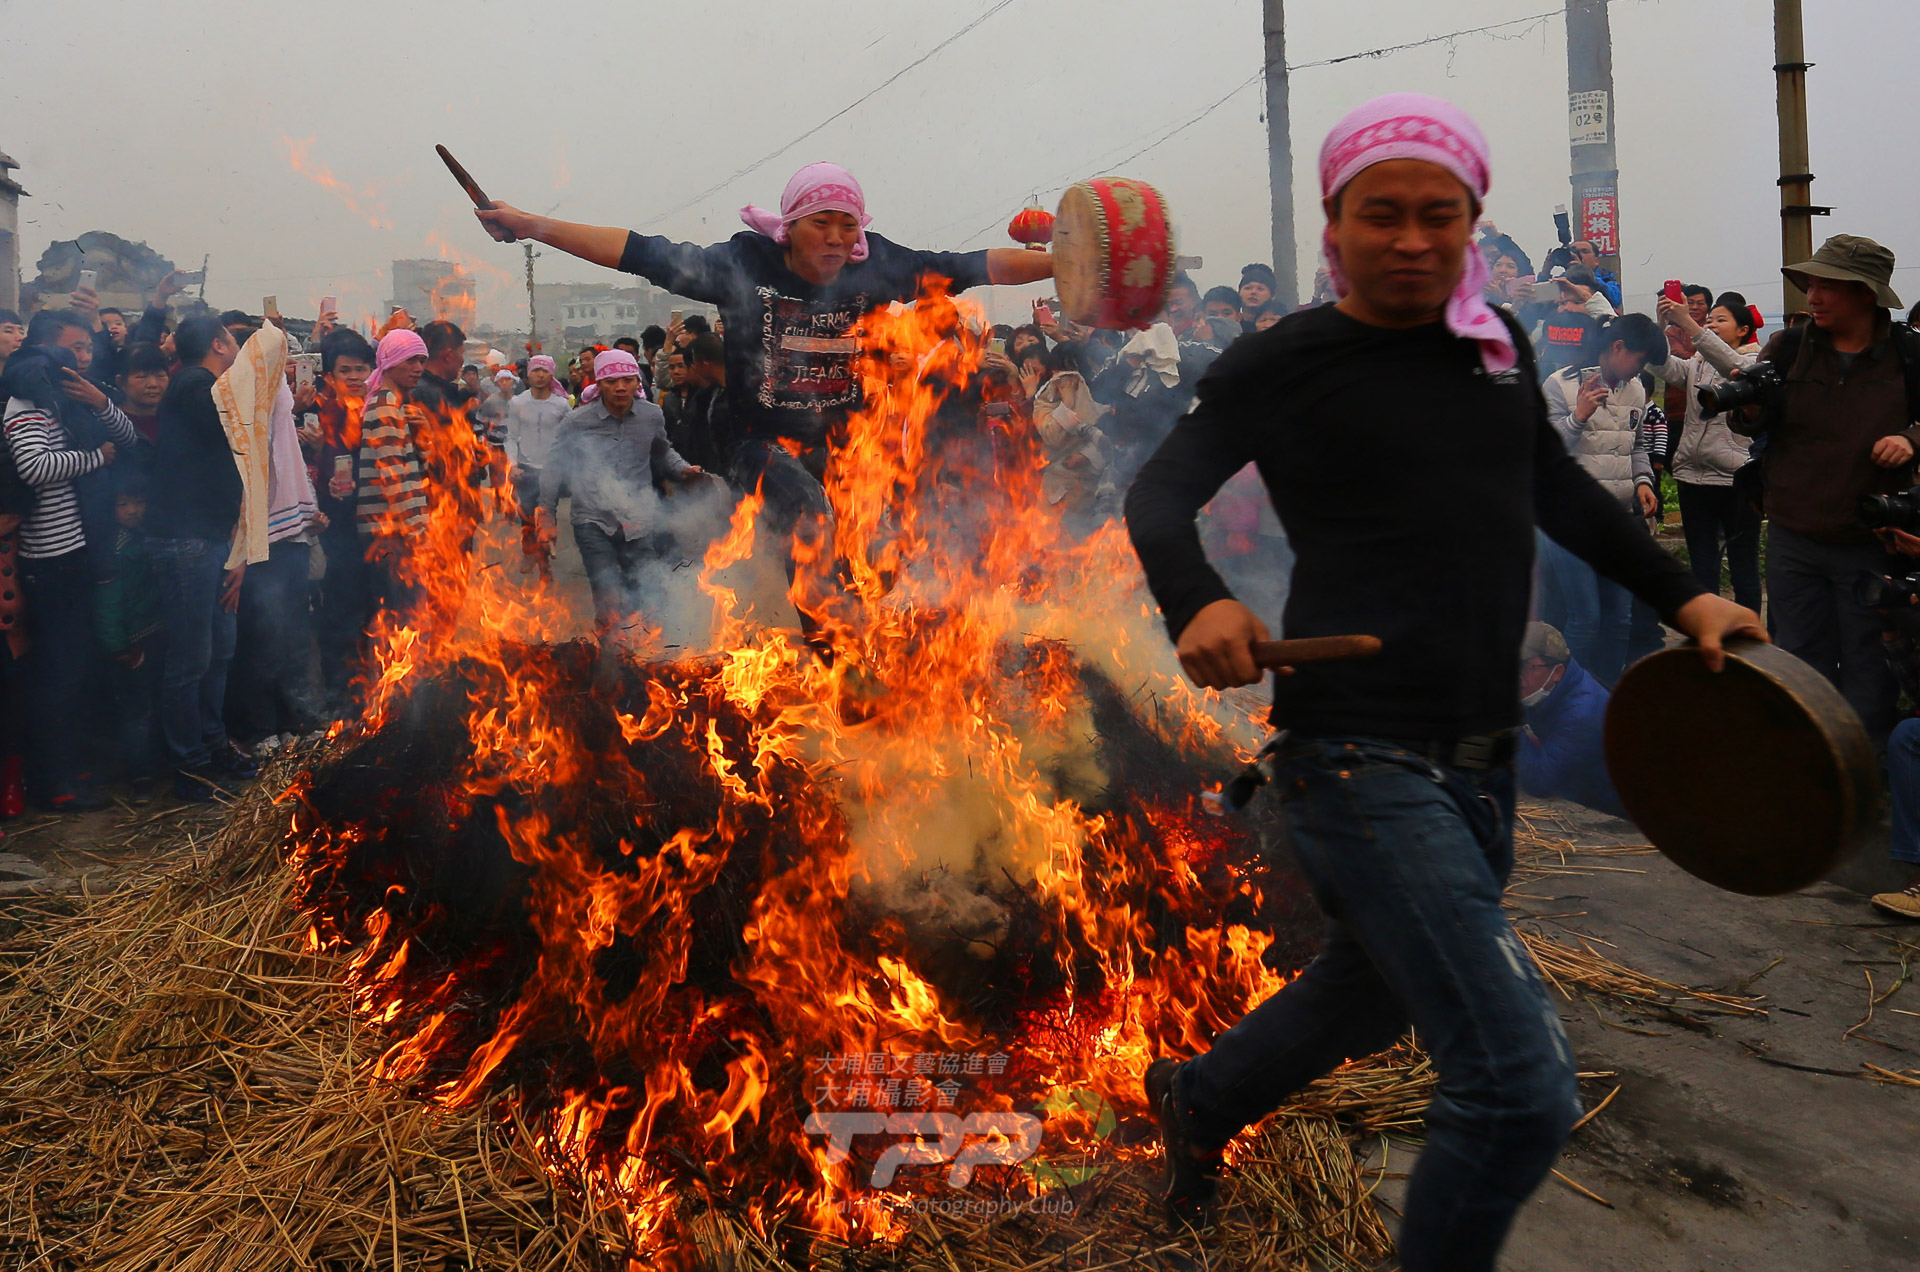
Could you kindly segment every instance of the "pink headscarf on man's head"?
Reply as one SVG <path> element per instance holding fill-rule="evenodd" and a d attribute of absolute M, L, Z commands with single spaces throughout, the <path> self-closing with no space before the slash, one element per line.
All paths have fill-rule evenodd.
<path fill-rule="evenodd" d="M 390 332 L 380 340 L 376 353 L 375 367 L 367 382 L 366 391 L 369 399 L 381 388 L 384 372 L 411 357 L 428 355 L 428 349 L 423 339 L 417 332 L 407 329 L 397 329 Z"/>
<path fill-rule="evenodd" d="M 593 370 L 595 381 L 639 375 L 639 364 L 632 354 L 622 349 L 615 348 L 599 352 L 594 359 Z"/>
<path fill-rule="evenodd" d="M 751 205 L 740 209 L 741 218 L 751 228 L 781 244 L 789 242 L 788 227 L 795 221 L 823 211 L 840 211 L 855 217 L 861 229 L 849 257 L 854 261 L 867 260 L 869 249 L 865 229 L 871 222 L 864 205 L 864 194 L 857 180 L 844 168 L 832 163 L 820 162 L 804 166 L 789 181 L 783 193 L 779 213 Z"/>
<path fill-rule="evenodd" d="M 540 354 L 531 356 L 528 361 L 528 370 L 544 368 L 558 378 L 557 366 L 555 360 L 549 355 Z"/>
<path fill-rule="evenodd" d="M 1442 99 L 1422 94 L 1402 93 L 1378 97 L 1356 108 L 1336 124 L 1324 141 L 1319 161 L 1323 197 L 1333 197 L 1365 168 L 1390 159 L 1413 159 L 1436 164 L 1458 178 L 1482 205 L 1490 187 L 1490 153 L 1483 135 L 1468 114 Z M 1518 356 L 1508 327 L 1482 297 L 1491 274 L 1477 242 L 1468 245 L 1464 271 L 1445 308 L 1445 324 L 1456 336 L 1478 342 L 1484 367 L 1491 373 L 1515 367 Z M 1323 248 L 1336 293 L 1343 298 L 1350 290 L 1329 224 L 1323 234 Z"/>

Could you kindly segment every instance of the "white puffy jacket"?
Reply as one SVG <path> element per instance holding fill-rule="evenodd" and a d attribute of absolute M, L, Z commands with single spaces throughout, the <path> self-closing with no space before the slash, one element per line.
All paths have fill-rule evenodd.
<path fill-rule="evenodd" d="M 1718 386 L 1734 371 L 1753 365 L 1762 347 L 1754 341 L 1736 352 L 1712 331 L 1704 328 L 1692 339 L 1696 354 L 1685 360 L 1670 355 L 1663 368 L 1649 368 L 1666 383 L 1685 389 L 1686 408 L 1668 466 L 1676 481 L 1694 485 L 1731 486 L 1734 473 L 1748 461 L 1750 440 L 1729 429 L 1726 415 L 1704 418 L 1697 397 L 1697 389 Z"/>
<path fill-rule="evenodd" d="M 1568 367 L 1547 378 L 1543 386 L 1551 421 L 1578 462 L 1627 508 L 1638 514 L 1637 485 L 1653 485 L 1652 463 L 1639 428 L 1648 404 L 1644 387 L 1638 376 L 1616 385 L 1586 421 L 1579 421 L 1573 412 L 1579 396 L 1582 368 Z"/>

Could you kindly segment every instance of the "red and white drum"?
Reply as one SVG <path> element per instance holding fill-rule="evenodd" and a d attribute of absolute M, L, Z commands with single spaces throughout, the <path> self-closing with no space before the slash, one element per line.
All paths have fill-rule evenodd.
<path fill-rule="evenodd" d="M 1167 206 L 1157 189 L 1145 183 L 1128 178 L 1096 178 L 1070 187 L 1063 196 L 1053 230 L 1052 245 L 1058 294 L 1066 316 L 1074 322 L 1107 329 L 1138 329 L 1147 327 L 1164 308 L 1176 269 L 1176 252 Z"/>

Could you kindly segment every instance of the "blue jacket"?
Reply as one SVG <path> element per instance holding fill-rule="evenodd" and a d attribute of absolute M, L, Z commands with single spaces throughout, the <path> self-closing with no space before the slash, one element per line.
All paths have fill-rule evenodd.
<path fill-rule="evenodd" d="M 1617 311 L 1623 305 L 1622 289 L 1617 279 L 1610 271 L 1599 267 L 1594 272 L 1596 283 L 1600 291 L 1604 293 Z"/>
<path fill-rule="evenodd" d="M 1605 764 L 1603 736 L 1604 720 L 1610 695 L 1608 689 L 1571 658 L 1559 683 L 1545 701 L 1525 711 L 1529 734 L 1523 737 L 1516 759 L 1518 780 L 1524 789 L 1535 796 L 1563 798 L 1615 816 L 1625 816 Z"/>

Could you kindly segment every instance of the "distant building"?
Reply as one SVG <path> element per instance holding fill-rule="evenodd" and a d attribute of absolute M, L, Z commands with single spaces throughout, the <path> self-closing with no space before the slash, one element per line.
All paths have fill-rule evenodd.
<path fill-rule="evenodd" d="M 474 279 L 455 262 L 437 259 L 411 259 L 392 261 L 393 306 L 406 309 L 418 326 L 437 319 L 450 320 L 465 329 L 474 325 L 476 306 Z"/>
<path fill-rule="evenodd" d="M 649 325 L 667 326 L 673 312 L 710 314 L 710 307 L 675 296 L 659 288 L 644 283 L 619 288 L 602 283 L 566 284 L 536 284 L 534 289 L 537 327 L 536 335 L 549 352 L 574 350 L 585 344 L 608 343 L 622 335 L 638 336 Z"/>
<path fill-rule="evenodd" d="M 10 175 L 19 163 L 0 151 L 0 307 L 17 311 L 20 307 L 20 252 L 18 230 L 18 204 L 20 197 L 29 193 Z"/>

